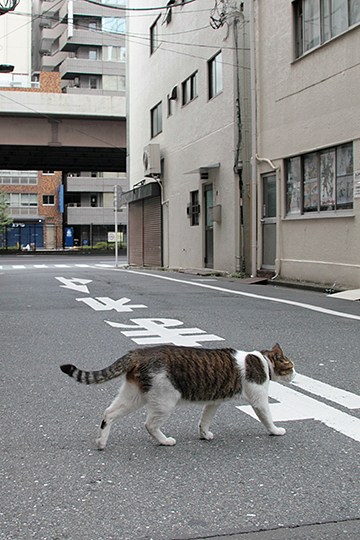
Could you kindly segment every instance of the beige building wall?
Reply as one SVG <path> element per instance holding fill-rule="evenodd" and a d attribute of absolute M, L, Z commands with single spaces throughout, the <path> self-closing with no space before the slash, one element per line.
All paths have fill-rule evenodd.
<path fill-rule="evenodd" d="M 140 35 L 141 39 L 129 38 L 128 51 L 129 168 L 130 188 L 144 179 L 143 148 L 150 143 L 159 143 L 163 168 L 162 180 L 163 216 L 163 256 L 164 266 L 175 268 L 201 268 L 205 267 L 204 205 L 203 192 L 206 185 L 213 184 L 213 206 L 221 205 L 221 218 L 213 224 L 214 254 L 213 269 L 234 272 L 239 269 L 240 247 L 240 235 L 239 216 L 240 209 L 239 176 L 234 170 L 238 132 L 236 117 L 236 65 L 239 64 L 241 83 L 248 77 L 247 54 L 241 41 L 241 61 L 237 61 L 234 46 L 234 18 L 229 16 L 228 23 L 217 30 L 210 27 L 210 6 L 208 0 L 198 0 L 195 5 L 179 6 L 172 10 L 171 22 L 167 24 L 164 19 L 165 10 L 128 18 L 129 36 Z M 222 50 L 223 88 L 221 93 L 212 99 L 208 98 L 208 61 Z M 197 71 L 197 97 L 187 105 L 182 105 L 182 83 Z M 199 190 L 200 222 L 198 226 L 191 226 L 187 211 L 190 200 L 190 191 Z M 150 110 L 162 101 L 163 127 L 161 134 L 151 138 Z M 161 42 L 157 50 L 151 55 L 149 42 L 150 28 L 158 20 L 158 37 Z M 168 116 L 167 96 L 177 87 L 177 99 L 171 101 L 173 112 Z M 239 35 L 244 32 L 243 15 L 237 10 L 232 13 L 238 18 L 240 28 Z M 164 6 L 163 0 L 154 0 L 153 5 Z M 139 7 L 149 5 L 145 0 L 139 0 Z M 201 172 L 208 172 L 207 179 L 201 178 Z M 246 138 L 245 133 L 242 145 L 243 152 Z M 243 184 L 249 182 L 248 172 Z"/>
<path fill-rule="evenodd" d="M 352 142 L 354 179 L 360 168 L 360 103 L 359 96 L 360 74 L 360 23 L 354 24 L 342 34 L 296 58 L 295 49 L 295 31 L 293 3 L 269 0 L 265 2 L 255 1 L 256 52 L 257 66 L 257 155 L 271 161 L 276 168 L 277 184 L 277 238 L 275 270 L 281 277 L 355 288 L 360 288 L 360 192 L 354 195 L 353 208 L 314 212 L 295 215 L 286 215 L 286 158 L 324 149 Z M 258 160 L 258 211 L 261 218 L 262 202 L 261 173 L 274 171 L 270 163 Z M 263 264 L 262 241 L 263 228 L 259 219 L 257 265 L 260 270 Z"/>

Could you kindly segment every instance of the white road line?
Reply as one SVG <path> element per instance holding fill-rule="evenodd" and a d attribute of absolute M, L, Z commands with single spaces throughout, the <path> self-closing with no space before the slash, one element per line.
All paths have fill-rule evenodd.
<path fill-rule="evenodd" d="M 12 265 L 12 268 L 15 269 L 24 269 L 27 267 L 24 265 Z"/>
<path fill-rule="evenodd" d="M 49 268 L 49 266 L 44 264 L 37 264 L 39 265 L 34 265 L 34 268 L 40 269 L 41 268 Z"/>
<path fill-rule="evenodd" d="M 319 381 L 303 375 L 297 374 L 292 384 L 314 395 L 319 396 L 349 409 L 360 409 L 360 396 L 357 395 L 345 390 L 335 387 L 321 381 Z"/>
<path fill-rule="evenodd" d="M 75 264 L 75 267 L 82 268 L 87 268 L 92 267 L 88 264 Z"/>
<path fill-rule="evenodd" d="M 54 267 L 57 268 L 70 268 L 71 266 L 72 265 L 62 264 L 55 264 Z"/>
<path fill-rule="evenodd" d="M 106 264 L 95 264 L 95 267 L 108 268 L 113 268 L 114 265 Z"/>
<path fill-rule="evenodd" d="M 270 382 L 269 395 L 279 403 L 269 404 L 274 422 L 290 421 L 311 419 L 319 421 L 340 433 L 356 441 L 360 442 L 360 419 L 319 401 L 313 398 L 302 394 L 291 388 L 272 382 Z M 237 406 L 238 409 L 258 420 L 258 419 L 251 406 L 247 405 L 243 406 Z"/>
<path fill-rule="evenodd" d="M 139 275 L 143 275 L 152 277 L 199 287 L 210 289 L 246 297 L 290 305 L 313 311 L 329 315 L 360 321 L 360 315 L 356 315 L 332 310 L 309 304 L 278 298 L 239 291 L 192 281 L 183 280 L 166 276 L 158 275 L 145 272 L 138 272 L 134 270 L 122 269 L 120 270 L 123 271 Z"/>

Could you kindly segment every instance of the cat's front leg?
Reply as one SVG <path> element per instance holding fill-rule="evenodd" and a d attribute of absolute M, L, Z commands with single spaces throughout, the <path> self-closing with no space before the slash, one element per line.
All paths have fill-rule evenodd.
<path fill-rule="evenodd" d="M 270 409 L 268 402 L 265 402 L 260 405 L 252 405 L 253 408 L 256 414 L 269 433 L 270 435 L 281 436 L 286 434 L 285 428 L 279 427 L 276 426 L 273 421 Z"/>
<path fill-rule="evenodd" d="M 269 404 L 268 387 L 263 385 L 256 385 L 252 384 L 247 390 L 246 397 L 253 409 L 259 419 L 268 431 L 270 435 L 280 436 L 286 434 L 286 429 L 276 426 L 273 421 Z"/>
<path fill-rule="evenodd" d="M 216 412 L 219 406 L 218 402 L 205 405 L 202 411 L 201 416 L 198 427 L 199 431 L 199 435 L 200 439 L 208 440 L 212 440 L 214 436 L 212 432 L 209 430 L 210 424 L 213 419 Z"/>

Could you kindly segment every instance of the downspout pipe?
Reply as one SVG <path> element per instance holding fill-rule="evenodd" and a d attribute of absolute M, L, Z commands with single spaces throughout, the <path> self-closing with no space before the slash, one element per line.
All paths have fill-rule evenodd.
<path fill-rule="evenodd" d="M 257 162 L 256 158 L 257 152 L 257 121 L 256 98 L 256 68 L 255 45 L 255 35 L 254 4 L 255 0 L 250 0 L 250 22 L 249 26 L 250 36 L 250 83 L 251 105 L 251 192 L 251 237 L 250 241 L 251 247 L 251 276 L 255 278 L 257 271 Z"/>

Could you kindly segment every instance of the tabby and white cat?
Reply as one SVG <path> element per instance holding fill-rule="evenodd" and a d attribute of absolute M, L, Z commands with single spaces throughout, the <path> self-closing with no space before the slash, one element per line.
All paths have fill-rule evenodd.
<path fill-rule="evenodd" d="M 257 416 L 271 435 L 284 435 L 287 430 L 275 426 L 272 419 L 268 399 L 269 380 L 290 382 L 296 376 L 293 362 L 286 357 L 280 345 L 276 343 L 271 350 L 266 350 L 247 352 L 229 348 L 209 349 L 163 345 L 130 351 L 107 368 L 97 371 L 83 371 L 70 364 L 60 366 L 61 370 L 79 382 L 87 384 L 102 383 L 120 376 L 125 376 L 125 380 L 120 389 L 118 395 L 104 413 L 97 445 L 100 450 L 105 448 L 112 423 L 115 418 L 124 416 L 144 406 L 148 413 L 145 426 L 150 435 L 161 445 L 173 445 L 177 442 L 174 438 L 165 436 L 161 428 L 177 404 L 184 401 L 191 402 L 204 403 L 199 425 L 199 434 L 201 439 L 211 440 L 213 435 L 209 428 L 216 411 L 222 402 L 235 398 L 244 398 L 253 408 Z"/>

